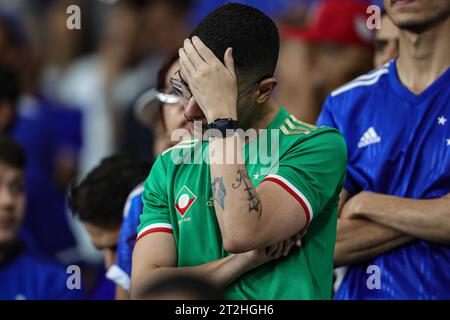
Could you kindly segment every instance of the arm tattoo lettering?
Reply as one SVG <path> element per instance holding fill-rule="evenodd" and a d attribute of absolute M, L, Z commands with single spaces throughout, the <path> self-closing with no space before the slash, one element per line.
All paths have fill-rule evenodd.
<path fill-rule="evenodd" d="M 237 173 L 236 182 L 231 185 L 235 189 L 239 188 L 242 184 L 246 187 L 244 189 L 247 193 L 247 199 L 249 202 L 249 212 L 250 212 L 254 211 L 259 212 L 260 205 L 260 201 L 254 189 L 250 179 L 247 173 L 243 170 L 239 168 Z"/>

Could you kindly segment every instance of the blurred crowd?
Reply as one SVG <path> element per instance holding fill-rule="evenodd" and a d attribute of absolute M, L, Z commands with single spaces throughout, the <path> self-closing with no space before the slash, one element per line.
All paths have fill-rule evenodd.
<path fill-rule="evenodd" d="M 84 298 L 113 298 L 115 285 L 105 278 L 105 271 L 115 264 L 115 253 L 124 205 L 132 189 L 144 180 L 156 155 L 174 143 L 168 138 L 173 130 L 186 125 L 179 99 L 168 91 L 170 77 L 177 69 L 177 51 L 193 26 L 210 11 L 226 1 L 188 0 L 122 0 L 118 1 L 68 0 L 18 0 L 0 2 L 0 132 L 16 141 L 26 153 L 26 167 L 18 150 L 16 159 L 11 160 L 15 167 L 24 170 L 25 206 L 23 218 L 17 219 L 21 239 L 27 250 L 66 265 L 83 265 Z M 276 77 L 279 81 L 275 100 L 292 114 L 308 123 L 315 123 L 326 98 L 334 89 L 371 70 L 384 64 L 396 56 L 398 48 L 398 37 L 396 28 L 385 14 L 381 21 L 381 30 L 367 29 L 367 6 L 381 1 L 342 1 L 325 4 L 318 0 L 284 0 L 258 1 L 242 1 L 259 8 L 271 16 L 278 24 L 281 36 L 281 49 Z M 78 191 L 88 193 L 90 184 L 117 200 L 108 210 L 115 210 L 116 219 L 102 228 L 109 231 L 105 237 L 94 237 L 102 230 L 77 206 L 82 220 L 91 222 L 91 227 L 73 218 L 68 206 L 67 195 L 73 183 L 84 179 L 86 188 Z M 70 4 L 81 8 L 81 29 L 68 30 L 66 23 Z M 123 172 L 124 177 L 134 177 L 128 185 L 100 180 L 109 173 Z M 83 205 L 104 209 L 105 204 L 99 195 L 98 203 Z M 6 222 L 0 221 L 0 268 L 2 259 L 2 227 Z M 102 169 L 94 176 L 92 170 L 100 165 Z M 119 154 L 127 154 L 124 158 L 110 157 Z M 174 105 L 179 107 L 164 108 L 164 104 Z M 162 97 L 154 97 L 160 92 L 167 93 Z M 95 247 L 103 251 L 104 256 L 99 254 Z"/>

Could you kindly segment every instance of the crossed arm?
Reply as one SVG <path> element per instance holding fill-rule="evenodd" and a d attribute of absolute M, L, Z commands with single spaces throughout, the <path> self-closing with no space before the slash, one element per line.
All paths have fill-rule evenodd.
<path fill-rule="evenodd" d="M 409 199 L 369 192 L 362 192 L 347 201 L 348 193 L 344 190 L 341 194 L 341 207 L 338 225 L 335 254 L 335 265 L 338 266 L 361 262 L 405 244 L 417 238 L 444 244 L 450 243 L 450 199 L 449 195 L 437 199 L 425 200 Z"/>
<path fill-rule="evenodd" d="M 131 285 L 131 298 L 142 298 L 145 286 L 164 276 L 182 274 L 198 276 L 208 280 L 220 288 L 225 288 L 247 272 L 270 261 L 287 255 L 292 247 L 301 245 L 299 232 L 306 225 L 306 217 L 302 207 L 295 198 L 280 186 L 272 182 L 262 183 L 257 192 L 249 178 L 245 165 L 226 165 L 225 170 L 220 172 L 223 176 L 220 180 L 225 184 L 230 185 L 228 193 L 236 192 L 232 197 L 220 198 L 214 190 L 220 190 L 220 186 L 215 188 L 214 179 L 212 184 L 216 211 L 221 205 L 227 208 L 216 214 L 219 220 L 225 250 L 234 254 L 221 259 L 197 266 L 187 267 L 178 267 L 177 251 L 173 234 L 161 232 L 151 233 L 137 241 L 133 254 Z M 217 171 L 212 164 L 211 169 L 214 175 Z M 223 214 L 230 214 L 227 219 L 223 219 Z"/>
<path fill-rule="evenodd" d="M 196 276 L 205 279 L 217 287 L 223 289 L 225 288 L 249 271 L 277 258 L 287 254 L 294 245 L 300 246 L 299 238 L 295 237 L 281 242 L 269 247 L 240 254 L 231 255 L 221 259 L 197 266 L 187 267 L 177 267 L 177 250 L 174 239 L 172 234 L 163 232 L 157 232 L 148 234 L 137 242 L 133 253 L 133 257 L 130 295 L 131 299 L 145 298 L 145 287 L 161 277 L 184 274 L 192 276 Z"/>
<path fill-rule="evenodd" d="M 193 267 L 183 267 L 177 268 L 177 251 L 173 235 L 168 233 L 159 232 L 150 234 L 139 240 L 133 253 L 133 262 L 132 267 L 131 298 L 138 298 L 142 297 L 143 284 L 149 284 L 158 279 L 167 275 L 186 274 L 202 277 L 221 287 L 225 287 L 236 279 L 242 274 L 248 271 L 249 264 L 245 265 L 240 263 L 239 257 L 235 256 L 231 256 L 202 265 Z"/>

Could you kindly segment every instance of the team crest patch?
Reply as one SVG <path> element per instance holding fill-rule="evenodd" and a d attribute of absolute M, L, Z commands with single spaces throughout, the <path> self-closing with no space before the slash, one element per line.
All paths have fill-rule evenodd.
<path fill-rule="evenodd" d="M 185 185 L 184 185 L 178 193 L 175 199 L 175 207 L 179 214 L 183 217 L 187 212 L 190 208 L 197 198 L 189 188 Z"/>

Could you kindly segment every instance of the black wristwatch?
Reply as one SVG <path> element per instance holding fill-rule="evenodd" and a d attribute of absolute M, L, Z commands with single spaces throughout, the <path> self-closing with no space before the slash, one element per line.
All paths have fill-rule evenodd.
<path fill-rule="evenodd" d="M 238 127 L 238 121 L 234 120 L 231 118 L 220 118 L 222 119 L 217 119 L 214 121 L 208 124 L 208 129 L 215 129 L 222 134 L 222 137 L 227 137 L 233 135 L 236 129 L 237 131 Z M 210 130 L 210 132 L 209 136 L 215 136 L 214 131 L 215 130 Z"/>

